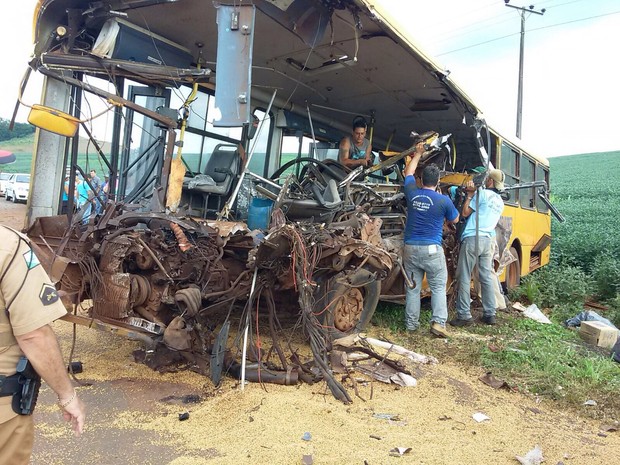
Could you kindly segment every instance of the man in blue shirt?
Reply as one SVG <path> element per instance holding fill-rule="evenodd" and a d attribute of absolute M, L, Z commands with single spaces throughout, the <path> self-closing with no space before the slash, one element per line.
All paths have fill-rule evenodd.
<path fill-rule="evenodd" d="M 504 188 L 504 173 L 497 169 L 491 169 L 484 188 L 477 189 L 471 180 L 466 185 L 467 196 L 463 205 L 462 212 L 463 217 L 468 217 L 467 222 L 462 234 L 456 275 L 457 279 L 457 295 L 456 304 L 457 318 L 449 322 L 453 326 L 461 327 L 472 325 L 473 321 L 470 309 L 471 295 L 471 277 L 474 266 L 478 264 L 479 278 L 481 288 L 483 312 L 482 322 L 489 325 L 495 325 L 496 301 L 492 281 L 496 279 L 493 267 L 493 260 L 495 236 L 495 228 L 500 218 L 504 208 L 503 200 L 499 194 Z M 478 235 L 478 242 L 476 246 L 476 235 Z"/>
<path fill-rule="evenodd" d="M 459 215 L 450 198 L 437 192 L 440 175 L 439 167 L 430 164 L 422 170 L 422 188 L 417 188 L 414 175 L 419 161 L 424 152 L 424 142 L 416 144 L 415 153 L 405 170 L 405 181 L 404 186 L 408 211 L 404 238 L 405 242 L 403 259 L 405 271 L 408 276 L 412 276 L 414 283 L 413 289 L 407 287 L 406 294 L 405 321 L 407 330 L 414 331 L 419 327 L 420 303 L 420 293 L 425 273 L 431 293 L 432 318 L 430 332 L 439 337 L 448 337 L 445 325 L 448 314 L 446 292 L 446 286 L 448 274 L 442 242 L 444 220 L 455 224 L 459 219 Z"/>

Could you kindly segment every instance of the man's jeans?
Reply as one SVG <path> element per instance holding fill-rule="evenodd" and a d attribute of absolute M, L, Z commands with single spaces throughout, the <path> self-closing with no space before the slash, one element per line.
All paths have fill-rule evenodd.
<path fill-rule="evenodd" d="M 456 303 L 456 310 L 459 319 L 471 319 L 470 303 L 471 299 L 471 277 L 472 271 L 477 262 L 479 273 L 479 279 L 481 288 L 483 311 L 483 316 L 495 316 L 496 302 L 493 286 L 493 279 L 497 279 L 492 266 L 495 237 L 478 236 L 478 260 L 476 260 L 476 240 L 475 235 L 464 239 L 461 243 L 457 268 L 457 281 L 458 291 Z"/>
<path fill-rule="evenodd" d="M 424 275 L 426 272 L 427 281 L 432 294 L 431 298 L 432 316 L 431 320 L 444 326 L 448 315 L 446 292 L 447 270 L 443 247 L 438 245 L 405 245 L 403 261 L 405 272 L 411 277 L 415 284 L 414 289 L 406 288 L 405 324 L 407 329 L 414 330 L 419 327 L 420 305 L 420 294 Z"/>

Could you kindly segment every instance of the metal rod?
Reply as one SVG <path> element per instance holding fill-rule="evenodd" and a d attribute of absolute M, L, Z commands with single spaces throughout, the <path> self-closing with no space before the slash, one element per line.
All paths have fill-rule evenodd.
<path fill-rule="evenodd" d="M 258 268 L 255 268 L 250 291 L 250 296 L 248 300 L 248 310 L 245 325 L 243 341 L 241 371 L 241 383 L 240 388 L 243 392 L 245 383 L 246 361 L 247 347 L 249 328 L 249 323 L 252 305 L 252 299 L 255 288 L 256 280 L 257 278 Z"/>

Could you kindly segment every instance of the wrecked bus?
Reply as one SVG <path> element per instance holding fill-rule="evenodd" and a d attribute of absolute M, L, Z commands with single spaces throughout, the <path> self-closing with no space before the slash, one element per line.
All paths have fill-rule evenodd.
<path fill-rule="evenodd" d="M 442 171 L 442 191 L 462 185 L 471 178 L 480 183 L 488 167 L 503 168 L 510 191 L 501 225 L 502 278 L 509 287 L 518 284 L 520 277 L 548 262 L 550 241 L 549 166 L 545 159 L 530 155 L 486 125 L 479 109 L 454 81 L 393 24 L 394 15 L 374 0 L 262 0 L 208 3 L 201 0 L 40 0 L 35 12 L 35 44 L 28 70 L 45 75 L 42 104 L 33 106 L 29 120 L 38 127 L 28 214 L 29 234 L 69 308 L 86 307 L 86 316 L 73 313 L 72 321 L 120 331 L 176 351 L 215 380 L 240 357 L 225 348 L 232 314 L 245 332 L 264 316 L 273 341 L 272 370 L 286 372 L 292 365 L 278 341 L 278 317 L 287 309 L 298 317 L 309 341 L 319 371 L 335 393 L 340 390 L 324 359 L 331 338 L 364 329 L 380 300 L 402 301 L 408 280 L 400 263 L 406 208 L 402 187 L 402 169 L 413 144 L 423 139 L 427 150 L 420 164 L 436 163 Z M 338 162 L 339 140 L 351 132 L 351 121 L 357 114 L 366 117 L 375 158 L 373 165 L 349 170 Z M 71 193 L 78 181 L 87 183 L 93 195 L 90 214 L 68 199 L 68 215 L 60 215 L 65 178 Z M 457 231 L 446 228 L 444 242 L 450 274 L 456 269 Z M 106 193 L 87 174 L 94 166 L 108 177 Z M 95 138 L 93 128 L 103 120 L 110 129 L 109 144 Z M 89 138 L 89 153 L 80 149 L 80 137 Z"/>

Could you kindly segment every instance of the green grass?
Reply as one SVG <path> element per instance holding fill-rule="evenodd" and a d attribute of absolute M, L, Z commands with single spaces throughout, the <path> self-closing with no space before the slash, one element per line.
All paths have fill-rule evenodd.
<path fill-rule="evenodd" d="M 480 352 L 480 363 L 497 376 L 508 379 L 509 383 L 525 391 L 576 406 L 589 399 L 597 400 L 604 414 L 616 415 L 620 406 L 620 399 L 616 399 L 620 388 L 620 366 L 603 353 L 584 344 L 575 331 L 566 329 L 559 325 L 542 325 L 530 319 L 511 319 L 506 322 L 502 332 L 494 337 L 494 351 L 490 350 L 490 345 L 484 346 Z"/>
<path fill-rule="evenodd" d="M 428 300 L 423 300 L 420 330 L 412 334 L 405 332 L 403 306 L 395 304 L 380 304 L 375 314 L 370 331 L 421 353 L 435 356 L 441 360 L 450 360 L 468 367 L 479 368 L 480 374 L 490 370 L 497 378 L 503 379 L 513 388 L 526 394 L 553 401 L 558 407 L 573 409 L 598 418 L 617 418 L 620 413 L 620 365 L 612 360 L 608 351 L 585 344 L 579 337 L 576 330 L 567 329 L 556 321 L 566 319 L 569 313 L 552 315 L 555 324 L 544 325 L 516 314 L 498 313 L 499 324 L 495 326 L 477 325 L 464 329 L 448 328 L 452 335 L 449 339 L 438 341 L 429 334 L 430 309 Z M 596 400 L 598 405 L 596 409 L 583 410 L 583 403 L 590 399 Z"/>

